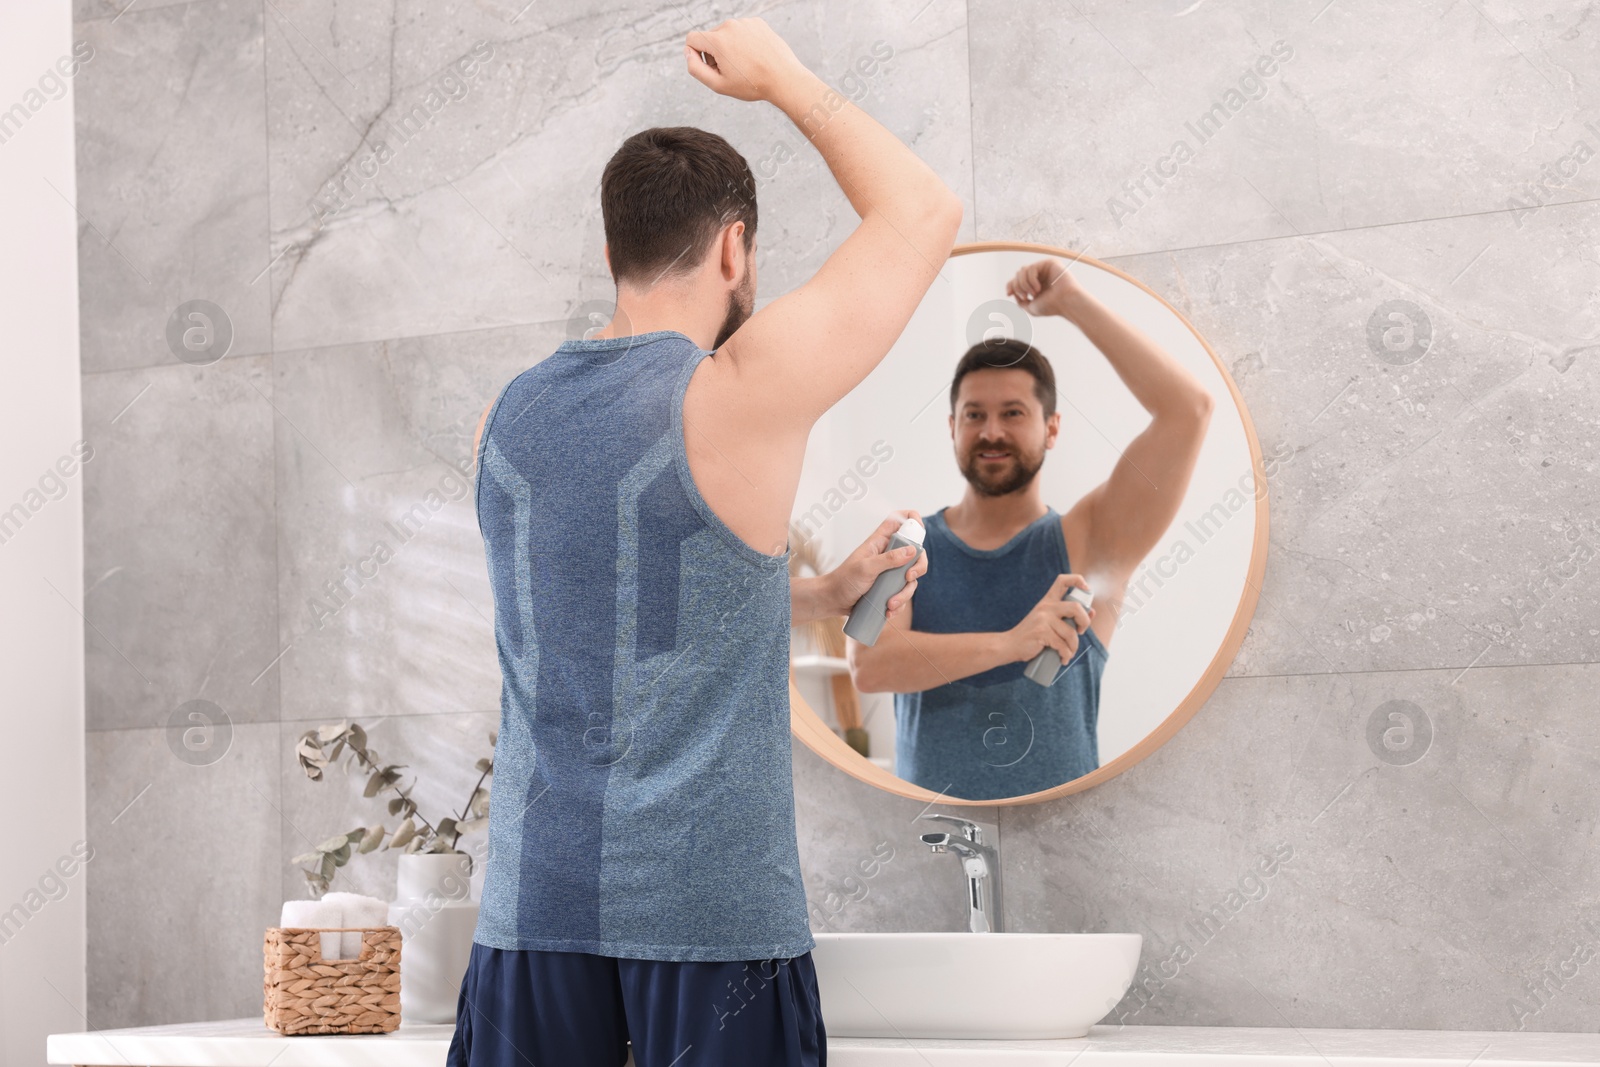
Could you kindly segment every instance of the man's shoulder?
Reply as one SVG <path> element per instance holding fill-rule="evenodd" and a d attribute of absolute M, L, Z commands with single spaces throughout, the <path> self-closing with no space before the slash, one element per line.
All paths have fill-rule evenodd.
<path fill-rule="evenodd" d="M 759 386 L 749 378 L 748 368 L 742 368 L 726 351 L 708 352 L 698 361 L 689 374 L 683 397 L 683 405 L 690 418 L 703 426 L 717 426 L 726 432 L 743 433 L 759 442 L 769 441 L 777 428 L 770 417 L 770 410 L 756 402 Z"/>
<path fill-rule="evenodd" d="M 1092 516 L 1090 504 L 1090 494 L 1087 493 L 1061 515 L 1060 522 L 1063 536 L 1067 544 L 1069 557 L 1075 566 L 1079 566 L 1079 557 L 1087 555 L 1091 529 Z"/>

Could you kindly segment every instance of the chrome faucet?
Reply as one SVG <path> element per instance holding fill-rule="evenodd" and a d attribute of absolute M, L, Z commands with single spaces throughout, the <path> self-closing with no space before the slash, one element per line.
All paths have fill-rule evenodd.
<path fill-rule="evenodd" d="M 959 836 L 946 832 L 923 833 L 920 838 L 934 853 L 949 852 L 959 856 L 968 882 L 969 928 L 974 933 L 998 932 L 1002 930 L 1000 871 L 997 847 L 984 844 L 981 827 L 967 819 L 938 813 L 926 813 L 918 818 L 944 821 L 959 828 Z"/>

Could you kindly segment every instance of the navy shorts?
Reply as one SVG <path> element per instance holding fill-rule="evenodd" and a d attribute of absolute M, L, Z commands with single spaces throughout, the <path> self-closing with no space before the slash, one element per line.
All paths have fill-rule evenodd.
<path fill-rule="evenodd" d="M 685 962 L 638 960 L 577 952 L 496 949 L 474 942 L 459 996 L 455 1028 L 445 1067 L 621 1067 L 628 1059 L 630 1039 L 635 1067 L 826 1067 L 826 1047 L 814 966 L 809 952 L 793 958 L 742 962 Z"/>

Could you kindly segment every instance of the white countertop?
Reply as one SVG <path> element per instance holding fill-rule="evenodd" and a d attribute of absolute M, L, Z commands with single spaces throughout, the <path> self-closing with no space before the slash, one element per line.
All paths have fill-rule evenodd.
<path fill-rule="evenodd" d="M 831 1038 L 828 1043 L 830 1067 L 986 1067 L 991 1064 L 1090 1067 L 1221 1067 L 1245 1059 L 1261 1067 L 1531 1067 L 1600 1063 L 1600 1034 L 1583 1033 L 1371 1030 L 1149 1026 L 1095 1026 L 1084 1039 L 1040 1041 L 975 1041 Z M 391 1034 L 284 1037 L 267 1028 L 259 1017 L 231 1020 L 49 1035 L 46 1062 L 102 1067 L 142 1064 L 188 1067 L 442 1067 L 453 1031 L 450 1024 L 405 1025 Z"/>

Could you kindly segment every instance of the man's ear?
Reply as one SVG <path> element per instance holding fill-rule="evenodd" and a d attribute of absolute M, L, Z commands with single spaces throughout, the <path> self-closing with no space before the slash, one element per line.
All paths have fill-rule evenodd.
<path fill-rule="evenodd" d="M 744 224 L 742 220 L 737 220 L 725 228 L 722 235 L 720 265 L 722 277 L 725 282 L 736 284 L 744 275 L 739 261 L 743 253 L 743 242 Z"/>
<path fill-rule="evenodd" d="M 603 247 L 603 255 L 606 265 L 608 273 L 612 273 L 609 257 L 609 247 L 606 243 Z"/>

